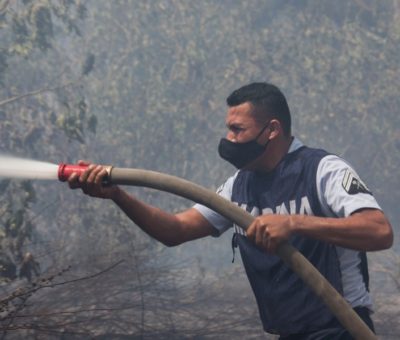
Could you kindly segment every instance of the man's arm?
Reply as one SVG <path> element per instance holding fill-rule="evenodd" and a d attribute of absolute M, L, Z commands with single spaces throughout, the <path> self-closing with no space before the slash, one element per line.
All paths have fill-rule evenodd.
<path fill-rule="evenodd" d="M 393 243 L 393 232 L 390 224 L 383 212 L 377 209 L 362 209 L 345 218 L 322 218 L 296 215 L 291 222 L 293 231 L 304 235 L 322 240 L 343 247 L 361 251 L 374 251 L 386 249 L 391 247 Z"/>
<path fill-rule="evenodd" d="M 389 248 L 393 242 L 393 232 L 390 224 L 372 194 L 349 164 L 339 157 L 334 155 L 328 155 L 321 160 L 318 166 L 316 178 L 317 193 L 324 215 L 333 217 L 322 217 L 299 215 L 286 216 L 276 215 L 266 215 L 258 217 L 248 230 L 249 237 L 269 251 L 274 252 L 280 242 L 287 240 L 292 233 L 297 233 L 334 244 L 343 247 L 361 251 L 371 251 Z"/>
<path fill-rule="evenodd" d="M 68 180 L 69 186 L 73 189 L 80 188 L 86 195 L 113 200 L 130 219 L 149 235 L 168 246 L 175 246 L 188 241 L 211 235 L 216 232 L 214 228 L 197 210 L 192 208 L 178 214 L 171 214 L 145 203 L 130 195 L 119 187 L 114 185 L 109 187 L 102 185 L 103 179 L 107 174 L 106 170 L 102 166 L 91 164 L 85 172 L 79 177 L 73 173 Z M 89 164 L 85 162 L 79 160 L 78 164 L 85 165 Z"/>
<path fill-rule="evenodd" d="M 247 231 L 247 236 L 255 242 L 259 247 L 263 247 L 270 252 L 275 252 L 279 244 L 284 241 L 287 241 L 292 233 L 298 233 L 308 237 L 314 238 L 346 248 L 362 251 L 371 251 L 387 249 L 393 245 L 393 232 L 389 222 L 381 211 L 377 209 L 364 209 L 355 212 L 348 217 L 342 218 L 332 218 L 301 215 L 263 215 L 256 218 Z"/>
<path fill-rule="evenodd" d="M 196 209 L 192 208 L 178 214 L 170 214 L 160 209 L 147 204 L 139 200 L 120 189 L 113 199 L 113 200 L 130 219 L 149 235 L 167 246 L 175 246 L 185 242 L 215 234 L 215 230 L 211 225 Z"/>

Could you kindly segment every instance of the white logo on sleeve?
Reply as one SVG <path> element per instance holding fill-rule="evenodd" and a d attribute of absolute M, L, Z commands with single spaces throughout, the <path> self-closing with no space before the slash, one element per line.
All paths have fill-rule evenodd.
<path fill-rule="evenodd" d="M 343 179 L 342 184 L 343 187 L 348 194 L 352 195 L 360 193 L 372 194 L 365 184 L 349 169 L 346 169 Z"/>
<path fill-rule="evenodd" d="M 216 191 L 217 194 L 221 194 L 221 193 L 224 189 L 225 184 L 223 184 L 219 187 L 218 188 Z"/>

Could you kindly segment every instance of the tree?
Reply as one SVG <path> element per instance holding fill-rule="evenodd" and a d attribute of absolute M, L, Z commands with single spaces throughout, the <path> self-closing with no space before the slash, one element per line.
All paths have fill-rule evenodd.
<path fill-rule="evenodd" d="M 77 143 L 84 143 L 84 135 L 91 130 L 95 131 L 95 115 L 88 115 L 88 107 L 82 89 L 84 77 L 88 75 L 93 67 L 94 57 L 89 54 L 81 70 L 70 72 L 72 66 L 79 61 L 79 57 L 64 61 L 60 43 L 55 37 L 68 35 L 80 36 L 78 25 L 85 17 L 86 7 L 78 1 L 3 1 L 0 7 L 0 32 L 3 42 L 0 52 L 0 128 L 1 137 L 0 152 L 46 159 L 55 159 L 60 156 L 60 146 L 72 142 L 75 148 L 80 148 Z M 31 279 L 31 275 L 39 271 L 27 270 L 26 259 L 32 259 L 29 263 L 36 264 L 32 254 L 27 251 L 27 243 L 32 240 L 34 229 L 30 208 L 39 194 L 30 181 L 14 182 L 3 180 L 1 186 L 0 242 L 1 246 L 0 259 L 1 267 L 0 278 L 7 281 L 14 280 L 17 276 Z M 43 145 L 52 145 L 53 149 L 43 149 Z"/>

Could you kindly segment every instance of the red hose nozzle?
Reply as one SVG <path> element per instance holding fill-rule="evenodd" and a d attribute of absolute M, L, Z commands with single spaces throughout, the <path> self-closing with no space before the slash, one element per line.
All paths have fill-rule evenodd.
<path fill-rule="evenodd" d="M 72 173 L 76 173 L 79 177 L 88 167 L 88 165 L 84 165 L 70 164 L 61 163 L 59 164 L 58 173 L 58 177 L 60 181 L 64 182 L 68 180 Z"/>
<path fill-rule="evenodd" d="M 61 163 L 59 164 L 58 173 L 58 179 L 62 182 L 64 182 L 68 180 L 72 173 L 76 173 L 79 177 L 88 167 L 88 165 L 69 164 Z M 107 176 L 103 179 L 103 185 L 109 185 L 110 183 L 110 179 L 111 171 L 113 167 L 109 165 L 103 165 L 107 172 Z"/>

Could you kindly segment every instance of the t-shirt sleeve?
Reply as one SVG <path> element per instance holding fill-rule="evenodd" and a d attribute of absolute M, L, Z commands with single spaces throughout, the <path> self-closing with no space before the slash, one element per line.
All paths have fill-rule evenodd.
<path fill-rule="evenodd" d="M 330 155 L 321 159 L 317 172 L 317 186 L 318 194 L 322 209 L 328 216 L 347 217 L 358 210 L 368 208 L 381 209 L 372 193 L 351 166 L 340 157 L 334 155 Z"/>
<path fill-rule="evenodd" d="M 216 230 L 215 234 L 213 234 L 214 237 L 218 237 L 233 225 L 232 221 L 231 221 L 218 213 L 207 207 L 203 205 L 199 204 L 195 204 L 193 207 L 201 213 L 211 224 Z M 231 177 L 223 184 L 217 189 L 216 193 L 230 201 L 232 194 L 232 187 L 235 179 L 238 173 L 235 173 L 235 175 Z"/>

